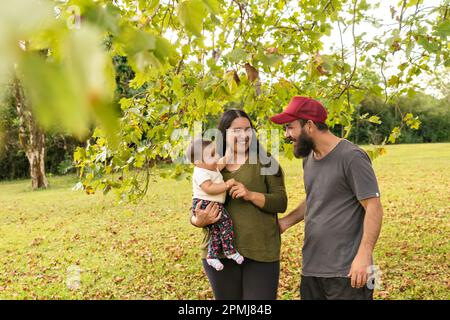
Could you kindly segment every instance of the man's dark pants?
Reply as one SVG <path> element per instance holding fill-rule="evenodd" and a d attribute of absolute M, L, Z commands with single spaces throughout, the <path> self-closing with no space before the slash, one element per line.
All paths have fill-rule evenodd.
<path fill-rule="evenodd" d="M 351 287 L 351 279 L 343 277 L 328 278 L 320 277 L 301 276 L 300 293 L 301 300 L 373 300 L 373 289 L 369 289 L 366 285 L 361 288 L 355 288 Z"/>

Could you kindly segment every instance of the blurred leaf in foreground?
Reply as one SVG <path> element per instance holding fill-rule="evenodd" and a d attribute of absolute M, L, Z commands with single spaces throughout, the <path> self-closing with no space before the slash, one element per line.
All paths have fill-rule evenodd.
<path fill-rule="evenodd" d="M 41 124 L 48 129 L 57 126 L 72 133 L 82 140 L 87 134 L 94 119 L 103 127 L 110 138 L 114 139 L 116 130 L 118 126 L 114 110 L 112 106 L 113 94 L 115 85 L 112 64 L 108 55 L 101 47 L 101 37 L 94 28 L 84 27 L 79 30 L 74 30 L 61 40 L 54 57 L 45 57 L 39 56 L 34 52 L 23 52 L 21 57 L 20 72 L 32 105 Z"/>
<path fill-rule="evenodd" d="M 114 70 L 110 56 L 102 46 L 104 35 L 95 25 L 86 22 L 79 28 L 69 29 L 62 19 L 57 19 L 50 3 L 46 1 L 28 0 L 20 0 L 9 3 L 0 2 L 0 38 L 2 42 L 0 49 L 0 99 L 14 78 L 19 78 L 23 85 L 27 100 L 41 125 L 46 129 L 54 129 L 70 133 L 80 139 L 86 138 L 92 126 L 97 124 L 101 126 L 114 146 L 118 124 L 118 118 L 113 105 L 113 97 L 115 86 Z"/>

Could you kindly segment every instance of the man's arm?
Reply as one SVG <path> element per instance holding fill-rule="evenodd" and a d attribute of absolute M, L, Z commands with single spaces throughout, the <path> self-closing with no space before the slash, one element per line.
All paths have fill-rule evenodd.
<path fill-rule="evenodd" d="M 303 200 L 299 205 L 299 206 L 292 211 L 287 215 L 279 219 L 279 225 L 281 233 L 282 233 L 292 226 L 298 223 L 304 219 L 306 211 L 306 200 Z"/>
<path fill-rule="evenodd" d="M 374 198 L 365 199 L 360 201 L 365 210 L 365 215 L 363 229 L 363 235 L 357 254 L 354 259 L 348 276 L 351 277 L 351 283 L 352 287 L 360 288 L 366 284 L 369 273 L 368 267 L 372 264 L 372 254 L 380 233 L 382 221 L 383 211 L 380 198 L 376 197 Z"/>
<path fill-rule="evenodd" d="M 368 252 L 372 253 L 379 236 L 381 229 L 383 211 L 381 203 L 380 198 L 376 197 L 376 198 L 365 199 L 360 201 L 366 212 L 364 222 L 364 230 L 363 235 L 360 246 L 360 251 Z"/>

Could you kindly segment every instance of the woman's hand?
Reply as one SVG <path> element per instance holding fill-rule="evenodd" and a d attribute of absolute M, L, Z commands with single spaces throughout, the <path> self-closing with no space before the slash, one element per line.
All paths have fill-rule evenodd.
<path fill-rule="evenodd" d="M 195 208 L 195 213 L 196 214 L 191 217 L 191 224 L 192 224 L 197 227 L 204 227 L 208 225 L 212 224 L 218 221 L 221 217 L 221 212 L 219 211 L 219 207 L 217 203 L 215 202 L 211 202 L 207 205 L 205 209 L 201 209 L 201 201 L 198 201 L 198 202 Z"/>
<path fill-rule="evenodd" d="M 265 204 L 265 195 L 262 193 L 249 191 L 241 182 L 235 181 L 229 192 L 230 195 L 233 199 L 240 198 L 244 199 L 245 201 L 249 201 L 253 203 L 255 205 L 260 208 L 263 208 Z"/>
<path fill-rule="evenodd" d="M 234 199 L 238 198 L 242 198 L 247 201 L 252 201 L 254 196 L 253 192 L 249 191 L 243 184 L 235 180 L 234 184 L 229 191 L 229 195 Z"/>

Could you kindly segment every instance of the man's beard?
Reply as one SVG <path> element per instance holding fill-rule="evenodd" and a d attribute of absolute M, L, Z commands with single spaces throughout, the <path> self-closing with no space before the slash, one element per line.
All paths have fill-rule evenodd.
<path fill-rule="evenodd" d="M 300 158 L 300 157 L 304 158 L 308 156 L 314 148 L 315 146 L 314 142 L 308 134 L 302 129 L 302 134 L 298 137 L 294 147 L 294 155 L 296 158 Z"/>

